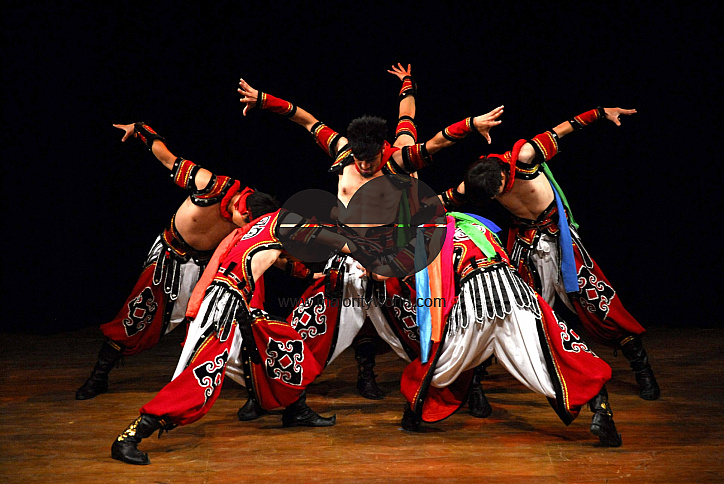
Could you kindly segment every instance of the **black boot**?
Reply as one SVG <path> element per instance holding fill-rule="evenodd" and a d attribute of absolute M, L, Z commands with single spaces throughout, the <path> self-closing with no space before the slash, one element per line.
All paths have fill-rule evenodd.
<path fill-rule="evenodd" d="M 376 345 L 372 342 L 366 342 L 360 344 L 355 347 L 355 358 L 358 364 L 358 373 L 357 388 L 360 394 L 365 398 L 375 400 L 380 400 L 384 398 L 384 395 L 378 386 L 375 380 L 375 375 L 373 369 L 375 365 Z"/>
<path fill-rule="evenodd" d="M 660 389 L 649 363 L 647 354 L 642 345 L 641 337 L 635 335 L 631 335 L 623 339 L 619 344 L 623 354 L 629 362 L 631 367 L 634 372 L 636 380 L 640 388 L 640 397 L 645 400 L 655 400 L 659 398 L 660 394 Z"/>
<path fill-rule="evenodd" d="M 100 394 L 107 392 L 108 388 L 108 374 L 122 356 L 123 348 L 115 342 L 107 339 L 103 344 L 100 350 L 96 364 L 89 378 L 76 392 L 75 399 L 80 400 L 92 399 Z"/>
<path fill-rule="evenodd" d="M 249 395 L 248 399 L 244 406 L 240 408 L 237 414 L 239 421 L 249 421 L 254 420 L 268 413 L 268 411 L 262 408 L 256 399 L 251 395 Z"/>
<path fill-rule="evenodd" d="M 129 425 L 127 429 L 122 432 L 112 444 L 111 453 L 112 458 L 129 464 L 140 465 L 146 465 L 151 463 L 147 455 L 136 448 L 143 438 L 149 437 L 156 430 L 169 430 L 175 426 L 167 423 L 164 419 L 151 415 L 145 414 L 141 414 L 136 420 Z"/>
<path fill-rule="evenodd" d="M 301 397 L 295 402 L 288 406 L 282 413 L 282 427 L 304 426 L 313 427 L 324 427 L 333 426 L 336 422 L 336 415 L 329 418 L 323 418 L 306 405 L 306 393 L 302 393 Z"/>
<path fill-rule="evenodd" d="M 401 425 L 404 430 L 412 432 L 421 432 L 421 420 L 411 409 L 408 404 L 405 409 L 401 422 Z"/>
<path fill-rule="evenodd" d="M 599 437 L 600 441 L 604 446 L 615 447 L 619 447 L 622 443 L 621 436 L 617 431 L 613 418 L 613 413 L 609 404 L 607 391 L 604 385 L 596 397 L 589 402 L 589 407 L 593 414 L 590 430 L 593 434 Z"/>
<path fill-rule="evenodd" d="M 490 359 L 474 369 L 473 378 L 471 384 L 471 389 L 468 404 L 469 408 L 468 413 L 477 418 L 486 418 L 491 415 L 492 409 L 486 397 L 481 384 L 483 377 L 487 375 L 486 367 L 489 366 Z"/>

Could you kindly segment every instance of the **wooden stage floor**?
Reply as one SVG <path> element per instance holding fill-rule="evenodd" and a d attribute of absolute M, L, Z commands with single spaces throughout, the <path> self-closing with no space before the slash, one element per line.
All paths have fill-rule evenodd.
<path fill-rule="evenodd" d="M 0 482 L 400 482 L 562 482 L 724 482 L 722 419 L 724 407 L 722 330 L 653 329 L 645 339 L 662 391 L 661 399 L 652 403 L 639 399 L 634 379 L 623 356 L 614 358 L 610 350 L 594 347 L 613 368 L 615 374 L 608 386 L 617 425 L 624 439 L 622 448 L 602 448 L 588 431 L 590 412 L 586 409 L 572 425 L 565 427 L 541 395 L 532 394 L 495 364 L 485 385 L 494 412 L 489 419 L 475 419 L 463 411 L 438 424 L 428 425 L 424 434 L 413 434 L 400 430 L 403 401 L 397 381 L 404 363 L 389 353 L 378 358 L 378 380 L 388 396 L 382 401 L 365 400 L 355 393 L 356 366 L 352 353 L 344 353 L 308 391 L 310 406 L 323 415 L 337 414 L 338 425 L 326 429 L 281 428 L 280 411 L 246 424 L 238 421 L 235 414 L 245 400 L 246 391 L 228 379 L 215 406 L 205 418 L 189 426 L 177 428 L 158 440 L 154 434 L 139 446 L 151 456 L 150 466 L 132 466 L 110 459 L 111 441 L 138 415 L 137 409 L 157 392 L 171 376 L 179 351 L 181 334 L 171 334 L 159 346 L 133 358 L 111 373 L 111 391 L 90 401 L 76 401 L 73 394 L 89 373 L 101 342 L 98 329 L 47 336 L 0 335 Z"/>

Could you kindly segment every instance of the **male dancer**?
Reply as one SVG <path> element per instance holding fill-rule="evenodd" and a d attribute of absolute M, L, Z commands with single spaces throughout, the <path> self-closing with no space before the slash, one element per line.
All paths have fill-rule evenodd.
<path fill-rule="evenodd" d="M 501 155 L 491 154 L 470 166 L 465 176 L 465 193 L 471 200 L 480 203 L 491 198 L 498 200 L 513 216 L 507 246 L 512 262 L 526 281 L 552 306 L 557 296 L 578 316 L 584 328 L 594 337 L 606 344 L 622 351 L 635 374 L 642 400 L 659 399 L 660 391 L 641 341 L 641 335 L 646 331 L 624 308 L 617 293 L 582 244 L 577 232 L 577 227 L 565 199 L 545 163 L 559 152 L 559 138 L 605 118 L 620 127 L 620 116 L 634 114 L 637 110 L 600 107 L 579 115 L 528 141 L 520 139 L 511 150 Z M 563 224 L 559 221 L 562 212 L 567 219 Z"/>
<path fill-rule="evenodd" d="M 581 407 L 587 402 L 594 413 L 590 430 L 607 446 L 621 446 L 621 440 L 614 423 L 604 384 L 611 376 L 611 368 L 593 353 L 562 320 L 558 319 L 548 305 L 518 275 L 496 237 L 479 219 L 457 212 L 449 212 L 447 238 L 440 253 L 442 286 L 451 287 L 452 300 L 446 302 L 440 325 L 431 332 L 438 335 L 433 344 L 429 361 L 413 360 L 402 373 L 401 389 L 408 402 L 402 421 L 403 429 L 410 431 L 420 431 L 422 422 L 435 422 L 448 417 L 462 405 L 468 393 L 474 369 L 493 355 L 513 376 L 530 389 L 545 396 L 567 426 L 578 414 Z"/>
<path fill-rule="evenodd" d="M 374 373 L 375 359 L 380 338 L 370 320 L 363 313 L 364 325 L 352 342 L 355 352 L 355 358 L 358 363 L 358 375 L 357 388 L 361 395 L 366 398 L 376 400 L 383 398 L 383 394 L 376 382 Z M 411 74 L 411 66 L 404 67 L 399 63 L 386 71 L 398 77 L 402 84 L 398 97 L 399 101 L 399 109 L 398 120 L 393 147 L 413 146 L 417 139 L 417 129 L 415 123 L 417 86 Z M 356 191 L 354 185 L 360 186 L 359 180 L 351 182 L 349 174 L 345 177 L 339 170 L 340 182 L 338 192 L 345 194 L 345 206 Z M 307 121 L 305 117 L 294 118 L 295 112 L 286 112 L 284 108 L 276 110 L 268 104 L 259 106 L 289 117 L 309 131 L 316 120 L 310 125 L 303 124 Z M 311 130 L 317 142 L 331 156 L 330 150 L 336 150 L 336 146 L 323 146 L 324 138 L 320 138 L 315 131 Z M 368 118 L 377 122 L 383 122 L 381 138 L 383 142 L 386 135 L 386 123 L 379 118 Z M 252 88 L 242 80 L 240 86 L 239 92 L 244 95 L 243 89 Z M 321 133 L 326 130 L 322 123 L 318 123 L 315 127 Z M 246 103 L 244 110 L 244 116 L 253 107 L 250 103 Z M 402 283 L 402 290 L 408 289 L 406 285 Z M 275 99 L 266 94 L 266 99 Z M 346 178 L 342 183 L 341 177 Z M 361 178 L 365 176 L 360 172 Z"/>
<path fill-rule="evenodd" d="M 141 407 L 139 416 L 112 444 L 112 458 L 131 464 L 150 464 L 148 456 L 137 448 L 138 444 L 156 430 L 168 430 L 197 421 L 207 413 L 218 397 L 228 366 L 234 366 L 230 374 L 243 374 L 243 382 L 264 412 L 279 407 L 286 407 L 282 415 L 282 427 L 300 426 L 323 427 L 335 425 L 336 417 L 322 418 L 305 404 L 305 388 L 322 372 L 327 354 L 317 352 L 318 339 L 329 339 L 335 331 L 317 333 L 293 328 L 288 322 L 274 318 L 253 306 L 252 299 L 262 289 L 262 275 L 283 257 L 283 240 L 321 243 L 342 249 L 346 242 L 340 235 L 304 224 L 300 217 L 283 209 L 269 212 L 272 207 L 254 214 L 257 218 L 248 225 L 233 232 L 222 241 L 197 285 L 189 302 L 187 315 L 192 320 L 181 359 L 174 378 L 152 400 Z"/>
<path fill-rule="evenodd" d="M 304 110 L 286 101 L 256 90 L 242 79 L 240 85 L 241 102 L 245 104 L 244 115 L 253 107 L 266 109 L 289 118 L 311 132 L 319 146 L 335 160 L 329 171 L 338 175 L 338 200 L 346 207 L 361 187 L 369 181 L 384 176 L 405 178 L 430 163 L 432 154 L 462 139 L 474 130 L 478 131 L 490 142 L 489 130 L 501 122 L 496 119 L 504 112 L 502 106 L 484 115 L 465 119 L 446 128 L 427 142 L 416 144 L 417 134 L 414 122 L 414 99 L 416 88 L 410 74 L 410 68 L 404 69 L 399 65 L 388 71 L 398 76 L 404 82 L 400 91 L 400 117 L 392 147 L 386 140 L 386 121 L 377 117 L 365 116 L 351 121 L 345 138 Z M 339 341 L 330 361 L 350 344 L 344 342 L 357 334 L 362 323 L 368 316 L 378 333 L 398 355 L 407 360 L 414 356 L 409 344 L 415 344 L 414 325 L 414 309 L 410 301 L 411 290 L 404 281 L 389 279 L 381 291 L 394 302 L 392 306 L 378 300 L 368 308 L 344 308 L 335 315 L 323 309 L 327 317 L 340 317 L 347 323 L 340 328 Z M 336 271 L 343 274 L 345 298 L 362 296 L 368 292 L 367 281 L 361 279 L 364 271 L 350 258 L 337 261 Z M 318 310 L 303 303 L 289 315 L 293 321 L 317 316 Z M 390 212 L 390 206 L 381 207 L 379 199 L 371 198 L 357 202 L 369 213 Z M 302 301 L 312 300 L 323 292 L 326 283 L 318 281 L 303 294 Z M 385 245 L 393 242 L 388 229 L 384 228 L 379 231 L 380 244 Z M 256 418 L 251 401 L 244 408 L 248 410 L 246 419 Z M 388 199 L 385 204 L 396 206 L 401 201 Z M 373 227 L 366 234 L 367 239 L 375 236 Z M 339 220 L 341 225 L 350 222 L 342 216 Z M 394 223 L 395 219 L 381 222 Z"/>
<path fill-rule="evenodd" d="M 90 399 L 108 390 L 108 374 L 121 357 L 133 355 L 156 345 L 161 336 L 171 331 L 184 320 L 187 302 L 191 291 L 219 242 L 235 229 L 250 222 L 250 213 L 256 213 L 273 201 L 269 195 L 241 186 L 240 181 L 224 176 L 217 176 L 190 161 L 172 154 L 166 146 L 164 138 L 143 122 L 114 126 L 124 131 L 123 142 L 132 137 L 140 138 L 161 163 L 171 171 L 171 178 L 175 184 L 188 191 L 189 195 L 173 216 L 167 228 L 157 237 L 143 265 L 143 272 L 126 302 L 113 320 L 101 326 L 101 330 L 107 339 L 102 346 L 95 366 L 89 378 L 76 392 L 76 400 Z"/>

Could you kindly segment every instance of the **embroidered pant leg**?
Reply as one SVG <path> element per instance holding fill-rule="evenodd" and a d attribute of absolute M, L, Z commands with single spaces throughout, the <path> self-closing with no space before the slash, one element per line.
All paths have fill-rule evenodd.
<path fill-rule="evenodd" d="M 583 326 L 591 336 L 610 346 L 614 346 L 623 338 L 631 334 L 640 335 L 646 331 L 631 314 L 625 309 L 617 292 L 608 280 L 598 265 L 590 256 L 580 240 L 574 228 L 570 227 L 574 243 L 574 253 L 579 283 L 579 292 L 575 295 L 571 295 L 572 303 Z"/>
<path fill-rule="evenodd" d="M 187 346 L 197 348 L 183 370 L 175 375 L 173 380 L 169 383 L 150 401 L 140 408 L 140 412 L 159 416 L 167 416 L 170 421 L 177 425 L 187 425 L 200 419 L 208 412 L 218 398 L 224 378 L 227 362 L 230 356 L 240 353 L 241 337 L 235 323 L 225 340 L 220 340 L 218 334 L 211 328 L 198 342 L 190 341 L 187 337 Z M 204 313 L 200 311 L 199 317 L 203 317 Z"/>
<path fill-rule="evenodd" d="M 158 236 L 149 253 L 143 271 L 126 302 L 113 320 L 100 326 L 101 330 L 107 338 L 123 346 L 125 356 L 137 354 L 156 345 L 162 335 L 171 331 L 183 320 L 190 293 L 200 276 L 201 268 L 191 260 L 181 264 L 178 297 L 174 301 L 164 290 L 162 280 L 158 285 L 153 280 L 159 256 L 163 247 Z"/>

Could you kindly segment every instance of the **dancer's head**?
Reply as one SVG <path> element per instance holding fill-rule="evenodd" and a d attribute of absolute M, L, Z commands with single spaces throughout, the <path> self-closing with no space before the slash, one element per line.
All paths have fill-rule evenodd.
<path fill-rule="evenodd" d="M 473 203 L 478 204 L 482 204 L 502 193 L 505 185 L 507 175 L 501 166 L 495 158 L 487 157 L 475 161 L 469 166 L 464 175 L 465 189 L 466 197 Z"/>
<path fill-rule="evenodd" d="M 229 210 L 232 215 L 232 219 L 235 224 L 241 227 L 261 216 L 278 210 L 281 206 L 278 200 L 270 194 L 250 189 L 245 189 L 230 199 L 229 206 Z"/>
<path fill-rule="evenodd" d="M 383 147 L 387 131 L 387 123 L 384 119 L 373 116 L 363 116 L 353 120 L 349 125 L 347 129 L 347 136 L 355 163 L 360 174 L 364 177 L 371 177 L 381 168 Z"/>
<path fill-rule="evenodd" d="M 276 212 L 281 206 L 280 202 L 272 195 L 259 191 L 255 191 L 247 200 L 247 208 L 251 219 L 255 219 L 268 213 Z"/>

